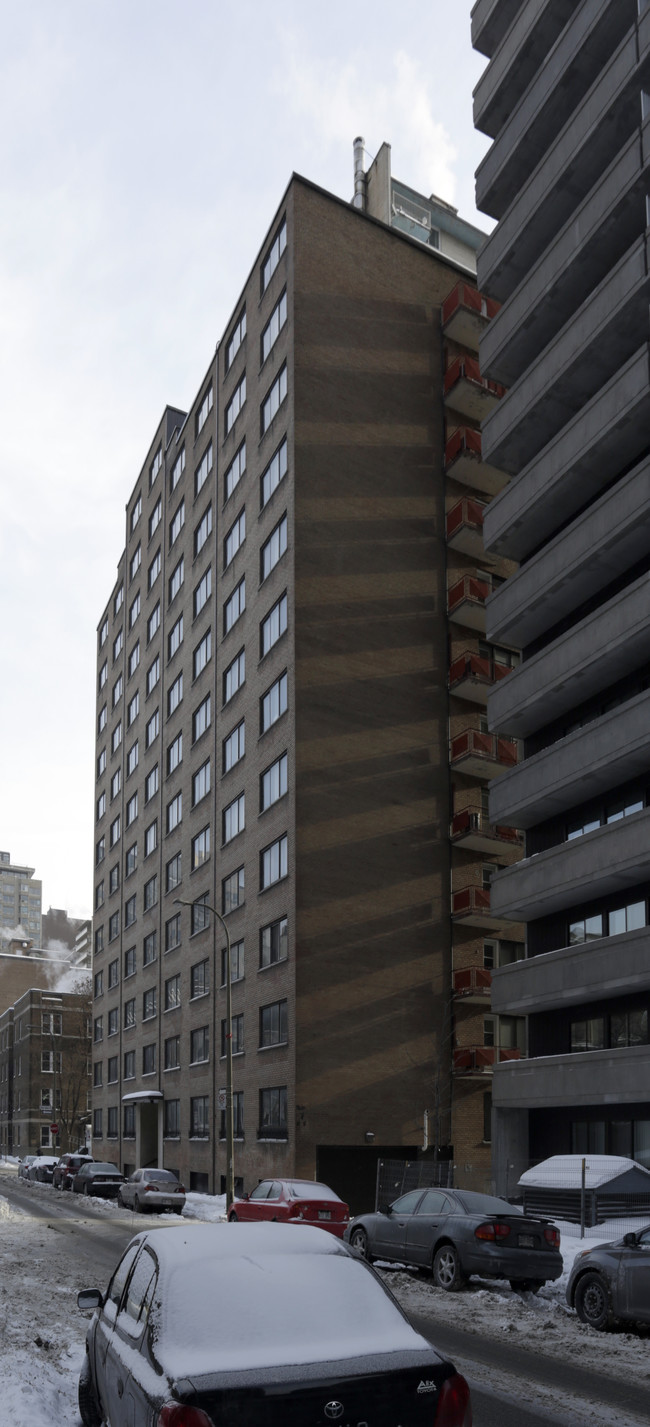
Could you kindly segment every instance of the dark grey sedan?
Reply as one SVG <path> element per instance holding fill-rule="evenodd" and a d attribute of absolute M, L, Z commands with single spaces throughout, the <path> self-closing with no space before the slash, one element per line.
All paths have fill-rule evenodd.
<path fill-rule="evenodd" d="M 561 1277 L 563 1264 L 559 1250 L 560 1233 L 552 1222 L 525 1215 L 521 1209 L 501 1199 L 464 1190 L 428 1188 L 412 1190 L 378 1212 L 357 1217 L 350 1224 L 343 1237 L 364 1257 L 403 1263 L 431 1271 L 436 1285 L 450 1292 L 462 1288 L 471 1275 L 509 1279 L 512 1289 L 536 1291 L 547 1281 Z"/>
<path fill-rule="evenodd" d="M 82 1165 L 79 1171 L 72 1180 L 72 1190 L 76 1193 L 81 1193 L 87 1196 L 95 1196 L 105 1198 L 116 1198 L 124 1181 L 124 1177 L 114 1164 L 102 1162 L 91 1161 Z"/>
<path fill-rule="evenodd" d="M 585 1249 L 577 1255 L 567 1284 L 566 1297 L 570 1307 L 574 1307 L 582 1322 L 596 1329 L 605 1329 L 616 1319 L 650 1323 L 650 1225 L 636 1232 L 628 1232 L 619 1240 Z"/>

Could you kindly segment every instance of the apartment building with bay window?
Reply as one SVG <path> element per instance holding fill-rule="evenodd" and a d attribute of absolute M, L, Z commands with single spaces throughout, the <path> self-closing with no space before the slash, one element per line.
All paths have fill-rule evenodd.
<path fill-rule="evenodd" d="M 225 938 L 209 907 L 226 916 L 231 941 L 236 1179 L 248 1190 L 265 1174 L 318 1175 L 345 1193 L 372 1195 L 377 1153 L 414 1157 L 422 1148 L 426 1112 L 437 1113 L 438 1146 L 449 1149 L 453 1059 L 450 1018 L 452 976 L 447 571 L 443 303 L 470 271 L 460 261 L 293 177 L 188 413 L 166 408 L 126 507 L 126 537 L 116 582 L 98 624 L 94 890 L 93 1151 L 125 1169 L 154 1162 L 175 1169 L 192 1188 L 220 1192 L 225 1176 Z"/>

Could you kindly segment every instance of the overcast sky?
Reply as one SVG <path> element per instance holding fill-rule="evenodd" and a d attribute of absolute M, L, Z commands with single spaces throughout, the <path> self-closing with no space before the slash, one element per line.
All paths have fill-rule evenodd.
<path fill-rule="evenodd" d="M 474 210 L 473 173 L 488 144 L 472 130 L 471 91 L 485 63 L 470 47 L 470 0 L 330 0 L 327 6 L 288 0 L 237 0 L 24 0 L 1 0 L 0 102 L 0 393 L 1 548 L 0 847 L 43 879 L 43 903 L 89 916 L 92 902 L 96 625 L 114 579 L 124 537 L 124 508 L 165 403 L 188 407 L 292 170 L 347 199 L 352 195 L 352 140 L 360 132 L 373 156 L 384 139 L 392 144 L 393 174 L 417 189 L 442 195 L 472 222 L 490 227 Z"/>

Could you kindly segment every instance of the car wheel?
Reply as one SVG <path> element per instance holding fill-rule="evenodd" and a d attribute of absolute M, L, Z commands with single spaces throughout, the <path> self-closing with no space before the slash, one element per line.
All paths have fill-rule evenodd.
<path fill-rule="evenodd" d="M 229 1222 L 238 1222 L 238 1216 L 235 1211 L 231 1211 L 229 1218 Z"/>
<path fill-rule="evenodd" d="M 369 1249 L 369 1244 L 367 1232 L 364 1228 L 358 1227 L 353 1230 L 350 1236 L 350 1246 L 363 1258 L 368 1262 L 373 1262 L 373 1257 Z"/>
<path fill-rule="evenodd" d="M 513 1292 L 528 1292 L 537 1293 L 543 1287 L 545 1280 L 531 1279 L 510 1279 L 510 1286 Z"/>
<path fill-rule="evenodd" d="M 141 1203 L 140 1198 L 136 1195 L 134 1199 L 134 1212 L 139 1213 L 144 1212 L 144 1208 Z"/>
<path fill-rule="evenodd" d="M 118 1190 L 117 1197 L 117 1203 L 119 1207 L 125 1207 L 124 1201 L 122 1195 L 121 1190 Z"/>
<path fill-rule="evenodd" d="M 433 1261 L 433 1276 L 435 1284 L 439 1287 L 449 1292 L 456 1292 L 465 1286 L 466 1278 L 462 1271 L 458 1253 L 453 1244 L 444 1244 L 436 1251 Z"/>
<path fill-rule="evenodd" d="M 575 1305 L 578 1317 L 585 1324 L 599 1330 L 605 1329 L 612 1321 L 612 1314 L 609 1295 L 606 1285 L 600 1275 L 594 1272 L 588 1272 L 580 1279 L 575 1290 Z"/>
<path fill-rule="evenodd" d="M 97 1407 L 93 1391 L 90 1364 L 87 1353 L 79 1379 L 78 1392 L 78 1401 L 80 1414 L 84 1427 L 102 1427 L 103 1418 Z"/>

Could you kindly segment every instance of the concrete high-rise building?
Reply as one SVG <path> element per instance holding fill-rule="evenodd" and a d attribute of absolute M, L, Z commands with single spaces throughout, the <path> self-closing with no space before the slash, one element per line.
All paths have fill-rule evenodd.
<path fill-rule="evenodd" d="M 523 663 L 490 694 L 491 730 L 524 740 L 525 759 L 490 792 L 490 817 L 525 829 L 526 857 L 492 882 L 493 910 L 527 923 L 527 958 L 494 974 L 493 1007 L 499 1014 L 528 1015 L 528 1059 L 496 1069 L 493 1080 L 496 1167 L 501 1188 L 512 1188 L 522 1166 L 554 1152 L 612 1152 L 650 1164 L 650 980 L 648 874 L 650 866 L 650 677 L 649 295 L 647 218 L 650 61 L 650 8 L 645 0 L 556 0 L 477 0 L 472 17 L 474 45 L 490 59 L 475 92 L 475 123 L 494 140 L 477 174 L 477 205 L 499 222 L 478 257 L 480 289 L 502 305 L 481 341 L 481 370 L 509 391 L 483 425 L 483 457 L 512 478 L 484 515 L 485 549 L 520 562 L 520 569 L 488 600 L 487 637 L 522 647 Z"/>
<path fill-rule="evenodd" d="M 426 1142 L 450 1153 L 453 1066 L 452 945 L 469 977 L 461 1039 L 484 1043 L 485 987 L 472 968 L 484 969 L 489 874 L 514 854 L 508 837 L 485 840 L 485 765 L 501 756 L 481 723 L 487 687 L 501 668 L 479 638 L 490 578 L 513 568 L 495 557 L 482 579 L 455 597 L 454 645 L 449 643 L 447 564 L 455 582 L 473 579 L 484 507 L 465 491 L 495 479 L 481 460 L 476 413 L 494 396 L 471 354 L 487 314 L 471 275 L 479 235 L 447 206 L 392 185 L 385 152 L 356 208 L 296 177 L 292 178 L 189 412 L 166 408 L 127 503 L 125 550 L 98 628 L 94 931 L 93 1152 L 128 1167 L 156 1161 L 178 1171 L 193 1188 L 219 1191 L 224 1180 L 225 946 L 208 906 L 227 916 L 232 945 L 235 1175 L 249 1190 L 260 1175 L 291 1173 L 325 1178 L 360 1205 L 373 1200 L 377 1154 L 414 1158 Z M 486 1161 L 484 1099 L 495 1054 L 490 1034 L 484 1063 L 456 1066 L 475 1102 L 473 1147 Z M 450 715 L 457 747 L 459 799 L 452 808 L 449 750 Z M 449 831 L 456 810 L 466 817 L 455 838 L 474 832 L 479 841 L 451 849 Z M 451 538 L 467 523 L 475 529 L 470 554 L 452 548 Z M 452 870 L 459 923 L 474 909 L 479 919 L 452 931 Z M 388 194 L 387 209 L 374 217 L 371 194 Z M 459 682 L 449 703 L 450 654 Z M 480 771 L 459 765 L 469 753 Z M 449 526 L 445 506 L 460 507 Z"/>
<path fill-rule="evenodd" d="M 31 941 L 37 946 L 41 946 L 42 882 L 34 878 L 34 868 L 12 864 L 10 853 L 0 850 L 0 950 L 6 949 L 12 941 L 19 939 Z M 18 932 L 19 936 L 11 935 Z"/>

